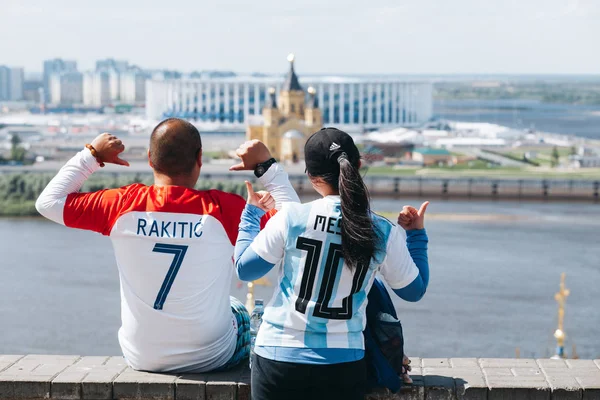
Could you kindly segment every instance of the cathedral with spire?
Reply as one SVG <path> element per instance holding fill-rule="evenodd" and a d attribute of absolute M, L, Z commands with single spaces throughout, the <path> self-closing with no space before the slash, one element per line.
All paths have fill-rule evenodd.
<path fill-rule="evenodd" d="M 270 87 L 267 101 L 262 111 L 262 124 L 248 125 L 246 134 L 247 140 L 257 139 L 262 141 L 270 150 L 274 157 L 283 162 L 296 162 L 304 158 L 304 145 L 308 137 L 322 127 L 322 116 L 319 108 L 315 89 L 311 87 L 307 89 L 308 97 L 301 85 L 294 69 L 294 54 L 289 54 L 288 59 L 290 67 L 283 85 L 279 94 L 279 103 L 277 99 L 275 89 Z"/>

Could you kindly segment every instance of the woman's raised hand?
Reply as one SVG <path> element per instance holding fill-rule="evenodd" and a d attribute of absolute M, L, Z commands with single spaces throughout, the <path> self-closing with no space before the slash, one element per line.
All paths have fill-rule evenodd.
<path fill-rule="evenodd" d="M 404 206 L 398 217 L 398 223 L 403 229 L 407 230 L 413 230 L 424 229 L 424 223 L 425 213 L 427 208 L 429 204 L 429 201 L 425 201 L 421 206 L 419 210 L 411 206 Z"/>
<path fill-rule="evenodd" d="M 274 208 L 276 204 L 274 199 L 268 191 L 262 191 L 254 192 L 252 185 L 249 181 L 245 181 L 248 195 L 247 199 L 247 203 L 258 207 L 264 211 L 267 212 Z"/>

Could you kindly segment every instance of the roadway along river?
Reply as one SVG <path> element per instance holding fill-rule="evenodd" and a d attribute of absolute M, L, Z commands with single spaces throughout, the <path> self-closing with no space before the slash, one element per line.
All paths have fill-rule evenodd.
<path fill-rule="evenodd" d="M 407 353 L 425 357 L 475 356 L 513 357 L 518 346 L 523 357 L 548 357 L 553 350 L 552 333 L 556 327 L 557 307 L 553 297 L 558 288 L 561 271 L 568 273 L 566 282 L 571 294 L 567 301 L 565 328 L 570 343 L 575 343 L 580 357 L 600 359 L 600 206 L 589 204 L 461 202 L 435 201 L 429 208 L 430 217 L 427 226 L 430 238 L 431 283 L 426 298 L 415 304 L 398 301 L 399 313 L 404 323 Z M 25 219 L 0 219 L 0 293 L 4 294 L 0 307 L 0 354 L 49 353 L 93 355 L 120 355 L 116 334 L 119 324 L 119 289 L 117 272 L 110 241 L 98 234 L 67 229 L 39 218 Z M 388 200 L 376 200 L 373 208 L 379 211 L 396 211 L 403 204 Z M 244 287 L 235 280 L 230 293 L 244 300 Z M 271 288 L 257 287 L 257 297 L 269 299 Z"/>

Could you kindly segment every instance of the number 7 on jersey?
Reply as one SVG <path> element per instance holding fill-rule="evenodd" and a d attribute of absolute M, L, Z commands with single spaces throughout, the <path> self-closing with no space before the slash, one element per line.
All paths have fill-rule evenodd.
<path fill-rule="evenodd" d="M 154 309 L 158 310 L 162 310 L 162 309 L 170 290 L 176 276 L 182 263 L 188 247 L 187 245 L 175 245 L 156 243 L 153 249 L 153 252 L 165 253 L 174 255 L 173 260 L 167 273 L 156 299 L 154 305 Z"/>

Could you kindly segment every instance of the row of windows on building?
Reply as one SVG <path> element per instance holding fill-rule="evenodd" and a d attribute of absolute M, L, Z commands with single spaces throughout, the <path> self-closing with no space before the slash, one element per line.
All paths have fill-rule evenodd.
<path fill-rule="evenodd" d="M 235 92 L 230 91 L 226 92 L 222 90 L 215 91 L 211 90 L 210 92 L 204 91 L 171 91 L 171 97 L 175 103 L 180 104 L 191 101 L 193 103 L 202 102 L 221 103 L 228 102 L 233 108 L 236 99 Z M 359 101 L 355 99 L 362 98 L 364 103 L 368 103 L 369 97 L 374 104 L 380 99 L 382 101 L 391 100 L 395 98 L 396 102 L 400 102 L 404 98 L 413 98 L 420 93 L 416 89 L 407 96 L 400 93 L 391 93 L 386 90 L 378 93 L 374 92 L 370 95 L 365 91 L 362 96 L 353 96 L 354 102 Z M 237 99 L 239 105 L 243 105 L 247 98 L 249 103 L 254 103 L 257 97 L 262 105 L 266 102 L 267 95 L 266 91 L 258 90 L 258 97 L 255 90 L 251 90 L 246 97 L 243 92 L 238 93 Z M 343 97 L 340 93 L 332 93 L 327 91 L 318 95 L 319 102 L 329 102 L 332 98 L 336 103 Z M 345 103 L 350 102 L 350 96 L 344 92 L 343 99 Z"/>
<path fill-rule="evenodd" d="M 361 113 L 356 109 L 351 113 L 349 107 L 344 107 L 344 111 L 340 116 L 340 111 L 339 107 L 334 107 L 332 113 L 329 107 L 323 108 L 323 120 L 325 123 L 360 124 L 380 123 L 387 124 L 411 124 L 419 121 L 416 112 L 404 109 L 398 110 L 397 119 L 390 103 L 387 114 L 385 111 L 385 107 L 381 107 L 379 115 L 376 108 L 372 108 L 370 113 L 366 110 L 363 111 L 361 122 Z M 214 108 L 208 110 L 205 108 L 182 109 L 178 110 L 173 108 L 163 114 L 164 118 L 174 117 L 200 121 L 205 122 L 218 122 L 245 123 L 244 111 L 240 110 L 236 112 L 231 109 L 227 112 L 222 105 L 218 111 Z M 249 107 L 249 115 L 254 114 L 254 109 Z"/>
<path fill-rule="evenodd" d="M 421 86 L 427 86 L 430 84 L 416 83 L 410 83 L 384 82 L 382 83 L 342 84 L 304 84 L 305 88 L 312 86 L 316 89 L 317 93 L 322 93 L 324 94 L 333 93 L 337 95 L 343 93 L 346 97 L 352 93 L 355 97 L 364 97 L 370 92 L 383 94 L 394 91 L 405 92 L 412 94 L 418 94 Z M 246 90 L 251 94 L 258 91 L 261 95 L 265 95 L 270 88 L 274 88 L 278 94 L 281 91 L 279 83 L 270 84 L 258 83 L 231 83 L 205 82 L 203 83 L 169 83 L 171 89 L 179 93 L 196 93 L 200 92 L 204 93 L 209 92 L 223 96 L 229 93 L 232 97 L 237 91 L 241 98 Z"/>

